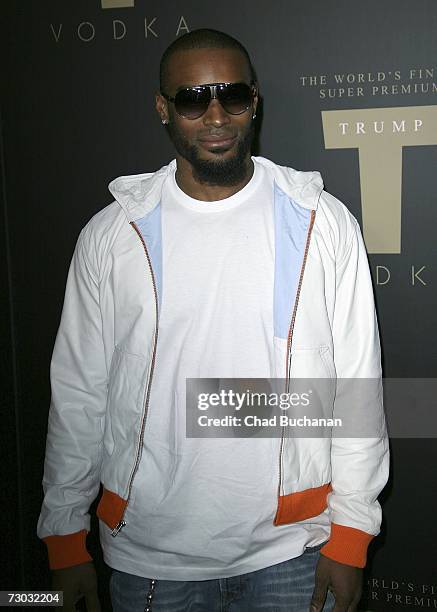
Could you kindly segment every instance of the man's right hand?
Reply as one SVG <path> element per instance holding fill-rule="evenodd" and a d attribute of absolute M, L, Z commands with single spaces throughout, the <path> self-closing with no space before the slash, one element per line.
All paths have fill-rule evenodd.
<path fill-rule="evenodd" d="M 52 570 L 52 589 L 63 591 L 63 603 L 62 612 L 76 612 L 75 604 L 84 595 L 88 612 L 101 612 L 100 602 L 98 598 L 97 581 L 97 577 L 93 561 L 57 570 Z"/>

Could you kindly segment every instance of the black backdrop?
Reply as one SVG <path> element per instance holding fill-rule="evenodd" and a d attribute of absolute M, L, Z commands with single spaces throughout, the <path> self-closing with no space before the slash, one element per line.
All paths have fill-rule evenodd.
<path fill-rule="evenodd" d="M 111 201 L 106 186 L 114 176 L 154 170 L 174 156 L 152 104 L 161 53 L 176 35 L 200 27 L 215 27 L 236 36 L 249 48 L 258 74 L 263 102 L 257 153 L 302 170 L 320 170 L 328 190 L 342 200 L 362 223 L 364 181 L 370 186 L 375 177 L 361 175 L 358 148 L 326 148 L 322 111 L 378 108 L 382 119 L 386 108 L 399 108 L 399 132 L 404 108 L 413 107 L 420 120 L 421 106 L 434 106 L 437 95 L 437 4 L 434 0 L 300 1 L 223 0 L 217 4 L 188 0 L 176 3 L 136 0 L 124 8 L 115 0 L 90 0 L 5 1 L 2 5 L 3 80 L 1 138 L 3 224 L 0 231 L 2 401 L 3 513 L 1 533 L 7 552 L 2 554 L 1 588 L 48 588 L 46 549 L 34 534 L 42 497 L 41 483 L 49 396 L 49 363 L 62 303 L 68 265 L 79 230 L 92 214 Z M 369 259 L 374 280 L 384 358 L 384 372 L 387 377 L 436 378 L 436 277 L 437 271 L 435 178 L 437 139 L 426 146 L 404 146 L 402 162 L 401 245 L 397 252 L 370 251 Z M 384 519 L 382 535 L 371 545 L 363 610 L 437 608 L 436 533 L 435 517 L 437 494 L 435 488 L 437 449 L 431 433 L 421 439 L 392 439 L 392 480 L 382 496 Z M 100 567 L 102 596 L 106 599 L 106 573 L 95 537 L 91 543 Z M 385 213 L 382 197 L 372 221 L 374 232 Z M 437 121 L 435 113 L 421 128 L 433 135 Z M 403 128 L 414 139 L 413 127 L 407 122 Z"/>

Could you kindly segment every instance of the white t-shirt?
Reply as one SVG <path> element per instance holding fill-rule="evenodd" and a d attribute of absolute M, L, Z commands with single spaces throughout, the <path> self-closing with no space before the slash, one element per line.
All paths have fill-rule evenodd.
<path fill-rule="evenodd" d="M 223 378 L 268 377 L 273 375 L 273 313 L 274 249 L 273 186 L 263 167 L 255 162 L 254 174 L 247 185 L 231 197 L 215 202 L 198 201 L 185 194 L 177 185 L 174 174 L 165 181 L 162 199 L 162 301 L 156 359 L 144 437 L 143 453 L 125 516 L 126 525 L 116 538 L 104 534 L 105 559 L 115 569 L 151 578 L 174 580 L 202 580 L 227 577 L 254 571 L 300 555 L 306 546 L 322 542 L 326 537 L 319 518 L 317 526 L 309 522 L 278 526 L 273 525 L 277 502 L 279 438 L 185 438 L 185 378 Z M 327 525 L 327 516 L 321 520 Z"/>

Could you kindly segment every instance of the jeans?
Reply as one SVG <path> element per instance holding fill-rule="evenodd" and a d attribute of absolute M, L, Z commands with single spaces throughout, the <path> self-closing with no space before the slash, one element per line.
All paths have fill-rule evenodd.
<path fill-rule="evenodd" d="M 151 579 L 113 570 L 110 579 L 110 589 L 113 612 L 144 612 L 147 608 L 148 603 L 147 594 L 152 595 L 149 610 L 156 612 L 308 612 L 314 585 L 315 568 L 319 557 L 321 545 L 306 549 L 301 556 L 263 569 L 234 577 L 201 581 L 180 581 L 156 580 L 153 584 Z M 335 604 L 333 594 L 329 591 L 323 612 L 331 612 Z"/>

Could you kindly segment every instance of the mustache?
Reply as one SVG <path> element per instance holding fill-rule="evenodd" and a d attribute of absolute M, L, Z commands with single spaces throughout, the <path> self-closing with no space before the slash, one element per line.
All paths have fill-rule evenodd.
<path fill-rule="evenodd" d="M 212 130 L 202 131 L 197 134 L 197 138 L 199 139 L 211 137 L 214 137 L 222 139 L 235 137 L 238 133 L 233 130 L 215 129 L 217 130 Z"/>

